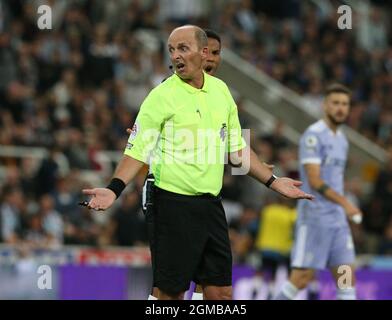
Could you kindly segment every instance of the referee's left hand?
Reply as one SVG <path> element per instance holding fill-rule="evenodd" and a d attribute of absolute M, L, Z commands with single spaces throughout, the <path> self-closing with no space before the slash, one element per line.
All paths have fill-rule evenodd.
<path fill-rule="evenodd" d="M 304 199 L 313 200 L 314 196 L 312 194 L 308 194 L 298 188 L 302 185 L 302 182 L 300 181 L 285 177 L 279 177 L 281 178 L 277 178 L 271 185 L 270 188 L 288 198 L 295 199 Z"/>

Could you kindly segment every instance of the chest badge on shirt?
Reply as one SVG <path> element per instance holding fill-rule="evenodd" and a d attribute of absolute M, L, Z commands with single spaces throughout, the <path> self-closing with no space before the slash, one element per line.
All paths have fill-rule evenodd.
<path fill-rule="evenodd" d="M 315 153 L 316 151 L 317 146 L 318 142 L 317 137 L 313 135 L 310 135 L 306 137 L 305 141 L 305 145 L 307 152 L 311 153 Z"/>
<path fill-rule="evenodd" d="M 220 130 L 220 137 L 222 141 L 222 143 L 225 139 L 227 135 L 227 127 L 226 123 L 222 123 L 222 126 Z"/>
<path fill-rule="evenodd" d="M 315 148 L 317 145 L 318 141 L 316 136 L 312 135 L 308 135 L 305 140 L 305 144 L 307 148 Z"/>
<path fill-rule="evenodd" d="M 140 130 L 140 126 L 138 122 L 135 122 L 132 128 L 132 130 L 129 137 L 128 142 L 129 142 L 133 141 L 136 137 L 138 133 Z"/>

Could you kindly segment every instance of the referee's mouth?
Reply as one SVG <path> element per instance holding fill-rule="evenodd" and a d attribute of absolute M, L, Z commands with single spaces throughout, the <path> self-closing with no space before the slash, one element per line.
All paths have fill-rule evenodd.
<path fill-rule="evenodd" d="M 179 64 L 176 64 L 176 70 L 180 72 L 184 71 L 185 67 L 185 64 L 181 63 L 177 63 Z"/>

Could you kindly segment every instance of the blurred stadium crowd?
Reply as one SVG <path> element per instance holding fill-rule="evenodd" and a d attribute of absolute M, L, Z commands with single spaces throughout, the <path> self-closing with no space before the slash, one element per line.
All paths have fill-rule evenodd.
<path fill-rule="evenodd" d="M 103 186 L 110 177 L 116 158 L 113 153 L 100 151 L 122 151 L 127 140 L 126 128 L 132 126 L 140 104 L 149 91 L 171 72 L 164 42 L 171 30 L 178 25 L 189 23 L 214 29 L 221 35 L 224 47 L 230 48 L 255 66 L 302 95 L 310 112 L 317 116 L 321 115 L 321 102 L 324 85 L 334 80 L 348 85 L 353 91 L 353 104 L 349 125 L 389 151 L 390 161 L 386 168 L 378 168 L 371 176 L 371 190 L 364 191 L 362 177 L 358 176 L 347 183 L 347 191 L 355 202 L 360 204 L 366 214 L 364 224 L 353 228 L 357 253 L 392 254 L 392 114 L 392 45 L 391 4 L 387 1 L 374 1 L 367 11 L 354 15 L 353 30 L 339 30 L 336 26 L 338 1 L 284 1 L 253 1 L 249 0 L 227 1 L 164 0 L 160 1 L 118 0 L 65 0 L 31 1 L 0 1 L 0 149 L 9 146 L 41 147 L 48 151 L 43 158 L 27 151 L 22 156 L 0 156 L 0 216 L 0 241 L 10 244 L 23 243 L 35 247 L 54 248 L 65 244 L 110 245 L 131 246 L 147 244 L 144 220 L 141 210 L 140 191 L 145 172 L 141 173 L 108 214 L 92 213 L 79 205 L 81 189 L 95 179 Z M 261 252 L 266 256 L 286 259 L 291 245 L 292 229 L 295 218 L 295 204 L 280 198 L 248 177 L 238 177 L 225 173 L 222 193 L 229 223 L 235 261 L 249 262 Z M 275 164 L 275 173 L 297 177 L 297 150 L 281 134 L 284 123 L 278 123 L 275 129 L 267 135 L 252 131 L 252 146 L 264 161 Z M 53 30 L 37 29 L 37 7 L 41 4 L 50 4 L 53 14 Z M 238 96 L 240 119 L 244 128 L 252 128 L 252 119 L 243 111 L 242 100 Z"/>

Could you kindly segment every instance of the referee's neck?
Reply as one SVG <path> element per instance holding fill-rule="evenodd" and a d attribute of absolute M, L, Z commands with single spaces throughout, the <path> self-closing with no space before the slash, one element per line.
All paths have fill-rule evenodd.
<path fill-rule="evenodd" d="M 183 81 L 194 87 L 198 89 L 200 89 L 203 87 L 204 83 L 204 74 L 202 70 L 200 70 L 193 78 L 184 80 Z"/>

